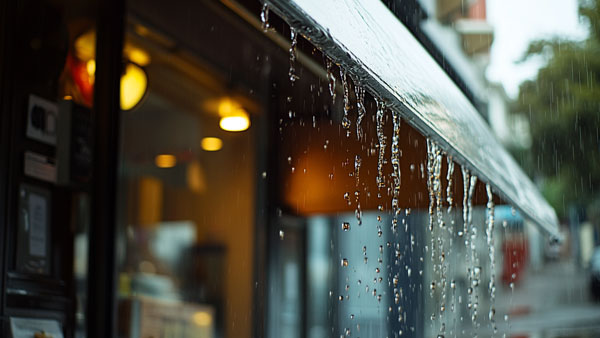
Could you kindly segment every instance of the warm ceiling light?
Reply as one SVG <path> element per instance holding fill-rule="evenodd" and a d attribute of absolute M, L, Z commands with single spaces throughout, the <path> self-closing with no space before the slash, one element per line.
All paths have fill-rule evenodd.
<path fill-rule="evenodd" d="M 197 326 L 204 327 L 210 326 L 212 323 L 212 315 L 209 313 L 203 311 L 199 311 L 193 314 L 193 321 Z"/>
<path fill-rule="evenodd" d="M 90 77 L 94 76 L 96 68 L 96 64 L 94 59 L 91 59 L 87 61 L 86 65 L 86 69 Z"/>
<path fill-rule="evenodd" d="M 249 116 L 243 109 L 239 109 L 232 115 L 220 118 L 220 126 L 223 130 L 235 132 L 239 131 L 243 131 L 248 129 L 250 125 L 250 121 Z"/>
<path fill-rule="evenodd" d="M 96 38 L 95 31 L 91 30 L 81 35 L 76 39 L 74 43 L 74 47 L 76 55 L 79 60 L 84 60 L 84 61 L 92 59 L 95 57 Z"/>
<path fill-rule="evenodd" d="M 224 117 L 234 115 L 237 111 L 237 110 L 241 109 L 240 105 L 236 102 L 228 98 L 223 98 L 219 103 L 218 110 L 219 116 Z"/>
<path fill-rule="evenodd" d="M 201 140 L 201 145 L 203 150 L 208 151 L 217 151 L 221 149 L 223 144 L 222 140 L 220 138 L 214 137 L 206 137 Z"/>
<path fill-rule="evenodd" d="M 143 36 L 147 36 L 151 33 L 150 32 L 146 27 L 142 25 L 136 24 L 134 27 L 135 32 L 140 35 Z"/>
<path fill-rule="evenodd" d="M 170 154 L 160 154 L 155 157 L 155 163 L 157 167 L 162 168 L 170 168 L 175 166 L 177 161 L 175 156 Z"/>
<path fill-rule="evenodd" d="M 121 78 L 121 91 L 120 104 L 122 110 L 130 110 L 136 106 L 142 99 L 146 93 L 148 82 L 147 76 L 144 70 L 140 67 L 132 63 L 127 63 L 124 73 Z"/>
<path fill-rule="evenodd" d="M 137 47 L 131 46 L 133 45 L 126 45 L 125 48 L 125 52 L 129 60 L 135 63 L 140 66 L 146 66 L 151 62 L 151 58 L 149 54 L 145 51 Z"/>
<path fill-rule="evenodd" d="M 95 58 L 96 38 L 96 34 L 94 30 L 90 30 L 81 35 L 75 40 L 74 44 L 76 55 L 79 59 L 85 61 Z M 130 41 L 125 41 L 123 50 L 128 59 L 141 66 L 147 66 L 151 61 L 151 57 L 147 52 L 140 48 L 135 46 Z"/>

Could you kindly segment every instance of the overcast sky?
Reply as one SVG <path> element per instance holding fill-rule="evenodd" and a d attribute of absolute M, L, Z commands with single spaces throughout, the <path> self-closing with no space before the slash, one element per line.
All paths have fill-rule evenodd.
<path fill-rule="evenodd" d="M 577 0 L 487 0 L 487 18 L 494 28 L 494 40 L 491 51 L 491 62 L 487 70 L 487 76 L 490 81 L 502 83 L 510 97 L 515 98 L 518 93 L 519 84 L 524 80 L 535 77 L 541 64 L 538 59 L 522 64 L 515 64 L 522 56 L 527 49 L 529 42 L 537 39 L 558 36 L 576 39 L 584 39 L 587 35 L 586 26 L 579 21 Z"/>

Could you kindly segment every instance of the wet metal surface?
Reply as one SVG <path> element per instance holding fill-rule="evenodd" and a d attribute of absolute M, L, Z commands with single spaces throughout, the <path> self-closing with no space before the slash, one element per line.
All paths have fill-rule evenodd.
<path fill-rule="evenodd" d="M 461 91 L 406 28 L 380 1 L 352 0 L 343 1 L 327 0 L 267 0 L 271 9 L 286 20 L 291 26 L 340 65 L 355 82 L 383 100 L 387 106 L 397 112 L 425 136 L 434 140 L 459 163 L 493 186 L 493 190 L 524 213 L 549 234 L 559 236 L 557 218 L 555 212 L 542 197 L 535 186 L 497 140 L 483 119 Z"/>

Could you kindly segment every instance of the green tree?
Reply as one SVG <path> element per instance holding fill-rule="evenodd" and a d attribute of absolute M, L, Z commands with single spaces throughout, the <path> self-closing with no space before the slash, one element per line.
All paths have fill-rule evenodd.
<path fill-rule="evenodd" d="M 600 7 L 600 0 L 590 1 L 580 1 L 579 12 L 581 17 L 589 26 L 590 35 L 585 41 L 570 41 L 559 39 L 536 41 L 531 44 L 523 60 L 533 57 L 542 57 L 548 62 L 540 69 L 536 79 L 524 82 L 520 87 L 519 97 L 514 111 L 529 116 L 532 138 L 532 145 L 529 151 L 515 154 L 525 169 L 534 179 L 543 181 L 543 194 L 555 208 L 560 216 L 564 216 L 569 205 L 587 206 L 600 196 Z"/>

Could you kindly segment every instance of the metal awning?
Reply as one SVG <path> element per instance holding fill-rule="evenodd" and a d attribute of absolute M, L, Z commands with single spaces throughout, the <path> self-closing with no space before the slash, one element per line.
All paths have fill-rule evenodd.
<path fill-rule="evenodd" d="M 558 221 L 555 212 L 544 199 L 535 186 L 497 140 L 485 122 L 473 106 L 455 84 L 401 22 L 378 0 L 266 0 L 271 9 L 339 64 L 365 87 L 385 101 L 425 136 L 434 140 L 459 163 L 493 186 L 495 192 L 522 212 L 548 234 L 559 237 Z"/>

